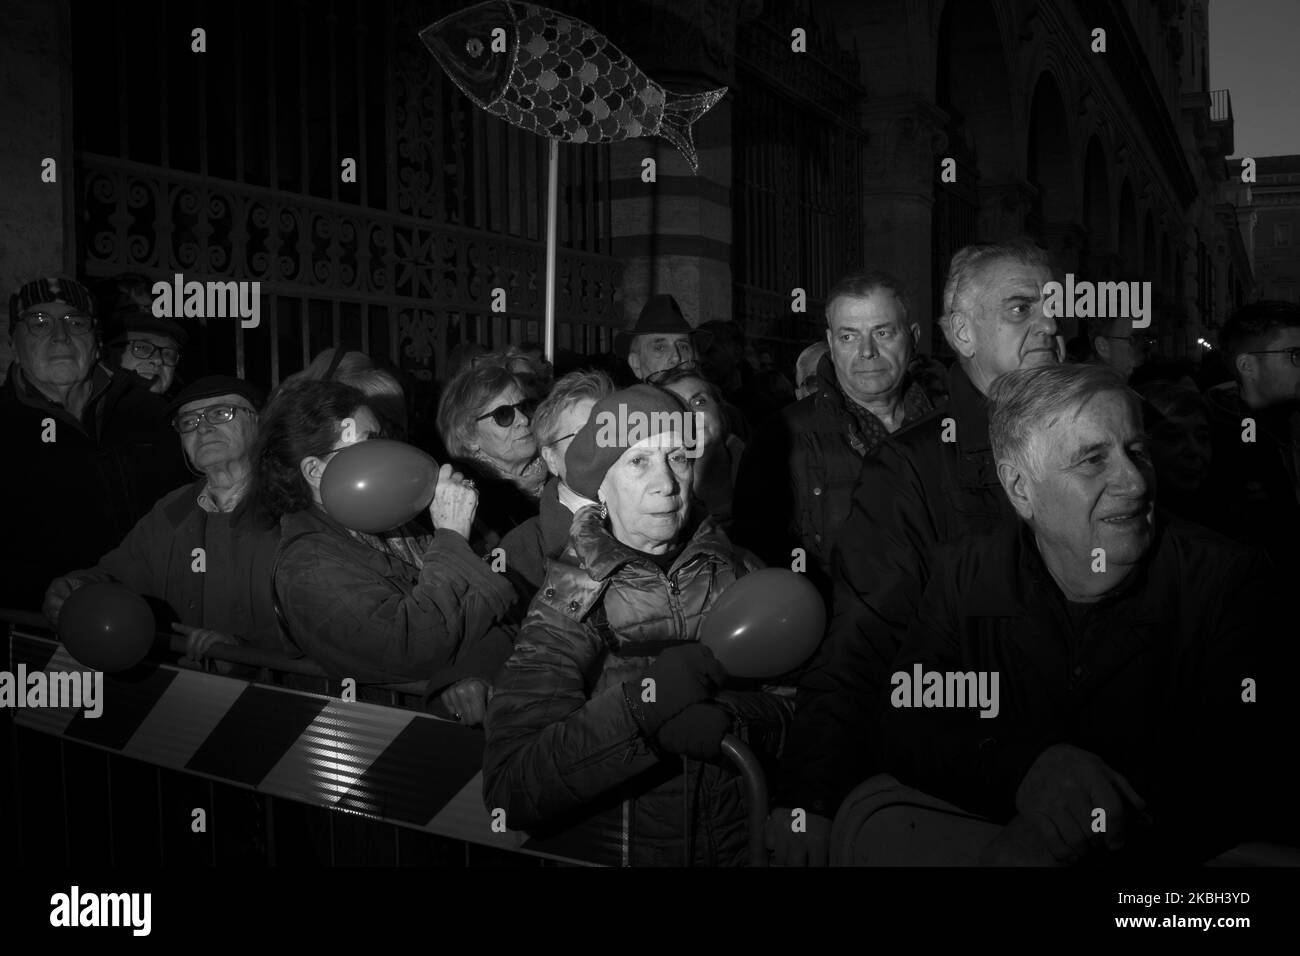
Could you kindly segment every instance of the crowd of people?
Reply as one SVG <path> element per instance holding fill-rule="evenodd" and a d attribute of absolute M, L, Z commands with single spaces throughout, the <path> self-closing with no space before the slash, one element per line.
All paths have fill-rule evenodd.
<path fill-rule="evenodd" d="M 229 643 L 314 661 L 332 678 L 371 687 L 422 684 L 428 708 L 485 731 L 484 800 L 518 830 L 619 833 L 625 863 L 727 865 L 745 860 L 746 814 L 740 780 L 720 754 L 724 735 L 737 733 L 765 762 L 772 789 L 766 838 L 774 864 L 825 865 L 835 813 L 858 784 L 883 773 L 1002 826 L 980 857 L 986 863 L 1055 864 L 1146 858 L 1202 861 L 1242 841 L 1297 842 L 1283 799 L 1295 628 L 1282 588 L 1300 569 L 1300 305 L 1254 301 L 1225 318 L 1217 349 L 1225 375 L 1150 354 L 1153 342 L 1121 318 L 1084 326 L 1070 343 L 1042 303 L 1054 271 L 1047 252 L 1026 239 L 964 247 L 951 260 L 937 326 L 955 361 L 917 354 L 921 321 L 898 279 L 869 269 L 845 277 L 826 294 L 826 337 L 803 350 L 789 375 L 756 365 L 737 321 L 690 322 L 672 295 L 652 295 L 608 361 L 572 356 L 561 376 L 529 345 L 492 352 L 467 343 L 450 355 L 436 408 L 420 407 L 398 373 L 360 353 L 331 348 L 272 390 L 226 375 L 176 376 L 188 334 L 133 295 L 99 296 L 69 277 L 33 278 L 9 299 L 15 360 L 0 391 L 0 416 L 16 452 L 1 472 L 11 564 L 0 580 L 0 607 L 40 609 L 53 625 L 69 595 L 89 581 L 117 581 L 146 597 L 196 660 Z M 703 618 L 728 584 L 765 564 L 804 572 L 826 600 L 828 628 L 816 653 L 799 669 L 766 682 L 733 679 L 699 640 Z M 378 534 L 345 527 L 322 504 L 321 480 L 341 449 L 379 437 L 424 445 L 441 463 L 428 511 Z M 990 676 L 996 699 L 986 708 L 898 693 L 900 673 Z M 650 428 L 612 434 L 597 423 L 633 415 Z"/>

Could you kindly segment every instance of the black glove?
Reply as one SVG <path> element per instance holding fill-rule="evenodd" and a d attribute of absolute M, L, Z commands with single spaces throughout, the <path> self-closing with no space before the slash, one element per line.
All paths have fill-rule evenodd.
<path fill-rule="evenodd" d="M 722 738 L 731 730 L 732 723 L 730 715 L 720 707 L 709 703 L 697 703 L 688 707 L 666 722 L 658 732 L 658 744 L 664 751 L 702 760 L 710 760 L 720 755 Z"/>
<path fill-rule="evenodd" d="M 634 715 L 646 734 L 651 736 L 672 717 L 692 704 L 709 699 L 717 687 L 725 680 L 726 672 L 707 647 L 697 642 L 669 648 L 659 655 L 641 677 L 624 682 L 625 696 Z M 653 680 L 653 685 L 646 685 L 645 680 Z"/>

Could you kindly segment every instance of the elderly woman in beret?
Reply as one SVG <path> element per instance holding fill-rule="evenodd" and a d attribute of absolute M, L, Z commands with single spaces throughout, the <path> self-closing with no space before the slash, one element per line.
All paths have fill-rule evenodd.
<path fill-rule="evenodd" d="M 346 528 L 324 509 L 320 486 L 329 462 L 342 449 L 384 435 L 379 419 L 359 389 L 334 381 L 304 381 L 281 391 L 268 409 L 255 455 L 255 504 L 264 521 L 278 522 L 282 539 L 273 582 L 291 642 L 335 679 L 353 678 L 360 684 L 388 684 L 427 681 L 430 693 L 444 689 L 442 703 L 467 723 L 479 723 L 487 695 L 487 680 L 511 651 L 510 630 L 499 626 L 515 601 L 514 587 L 471 550 L 468 541 L 478 500 L 474 487 L 449 465 L 442 465 L 428 513 L 433 535 L 413 523 L 377 535 Z"/>
<path fill-rule="evenodd" d="M 529 396 L 527 384 L 500 355 L 493 355 L 464 368 L 447 385 L 440 400 L 437 417 L 439 432 L 456 467 L 476 484 L 481 498 L 474 538 L 478 551 L 492 550 L 509 530 L 538 514 L 540 495 L 548 473 L 532 429 L 532 417 L 537 403 Z"/>
<path fill-rule="evenodd" d="M 787 713 L 782 701 L 763 692 L 723 690 L 726 673 L 699 640 L 702 618 L 724 588 L 756 566 L 733 547 L 714 522 L 689 509 L 694 449 L 687 445 L 686 409 L 673 394 L 642 383 L 599 400 L 568 448 L 566 482 L 576 493 L 599 502 L 577 513 L 567 549 L 549 567 L 517 640 L 515 652 L 498 675 L 488 711 L 484 790 L 487 807 L 505 809 L 507 827 L 535 831 L 563 825 L 589 829 L 607 840 L 611 831 L 619 835 L 625 862 L 645 865 L 728 864 L 742 862 L 746 840 L 741 781 L 719 757 L 722 737 L 733 730 L 760 744 L 761 731 L 779 728 Z"/>

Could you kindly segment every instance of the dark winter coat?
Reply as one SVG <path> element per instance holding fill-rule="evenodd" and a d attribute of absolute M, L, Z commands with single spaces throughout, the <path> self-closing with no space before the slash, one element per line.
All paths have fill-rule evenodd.
<path fill-rule="evenodd" d="M 103 557 L 87 576 L 114 579 L 137 593 L 164 602 L 172 622 L 216 630 L 273 653 L 284 654 L 287 650 L 276 618 L 272 587 L 272 576 L 280 529 L 264 530 L 240 507 L 229 513 L 209 513 L 198 505 L 198 495 L 206 486 L 206 478 L 167 494 L 136 524 L 119 545 Z M 196 570 L 195 549 L 202 549 L 202 566 Z M 159 619 L 160 630 L 167 631 L 167 620 Z"/>
<path fill-rule="evenodd" d="M 916 620 L 894 665 L 895 672 L 973 672 L 998 675 L 998 713 L 981 718 L 978 708 L 898 707 L 889 688 L 880 701 L 887 771 L 929 793 L 1003 823 L 1015 814 L 1014 795 L 1030 766 L 1048 745 L 1068 744 L 1094 754 L 1125 777 L 1144 801 L 1155 826 L 1143 835 L 1160 847 L 1161 860 L 1202 861 L 1247 836 L 1269 838 L 1268 832 L 1252 833 L 1254 810 L 1265 793 L 1264 765 L 1274 762 L 1291 733 L 1258 718 L 1259 704 L 1243 703 L 1243 678 L 1261 679 L 1259 698 L 1268 693 L 1256 660 L 1261 627 L 1272 599 L 1268 564 L 1261 554 L 1190 523 L 1160 521 L 1146 559 L 1114 593 L 1093 604 L 1069 606 L 1046 568 L 1028 525 L 1008 523 L 994 533 L 935 548 L 931 575 Z M 1260 743 L 1274 752 L 1265 760 L 1253 749 Z"/>
<path fill-rule="evenodd" d="M 986 400 L 958 365 L 950 370 L 950 403 L 890 437 L 864 464 L 849 516 L 838 536 L 833 562 L 834 596 L 827 636 L 799 686 L 796 718 L 775 792 L 778 803 L 831 817 L 850 789 L 880 769 L 868 745 L 877 736 L 870 702 L 878 699 L 931 574 L 933 548 L 968 533 L 987 531 L 1016 517 L 999 483 L 989 441 Z"/>
<path fill-rule="evenodd" d="M 1297 500 L 1297 479 L 1293 473 L 1296 451 L 1289 409 L 1251 410 L 1242 400 L 1235 384 L 1211 388 L 1205 396 L 1213 443 L 1213 459 L 1209 484 L 1222 520 L 1232 537 L 1265 549 L 1278 566 L 1300 572 L 1300 504 Z M 1254 421 L 1254 441 L 1242 441 L 1249 434 L 1245 420 Z"/>
<path fill-rule="evenodd" d="M 551 565 L 517 640 L 516 650 L 497 678 L 487 717 L 484 796 L 487 807 L 505 809 L 507 826 L 540 834 L 563 827 L 589 832 L 593 839 L 616 842 L 626 863 L 639 865 L 732 864 L 743 862 L 746 843 L 745 807 L 740 779 L 723 761 L 685 763 L 660 751 L 642 732 L 622 683 L 639 678 L 660 651 L 676 643 L 698 640 L 703 617 L 724 587 L 751 569 L 710 519 L 704 519 L 667 573 L 612 537 L 594 506 L 578 512 L 568 550 Z M 731 712 L 739 733 L 760 749 L 771 748 L 788 711 L 783 699 L 761 692 L 721 692 L 716 700 Z"/>
<path fill-rule="evenodd" d="M 133 374 L 111 374 L 100 366 L 94 371 L 92 395 L 80 419 L 21 381 L 16 364 L 0 389 L 0 429 L 6 437 L 5 461 L 0 470 L 0 489 L 6 557 L 0 579 L 0 606 L 38 610 L 50 581 L 72 570 L 90 567 L 117 545 L 159 498 L 190 479 L 177 435 L 168 423 L 165 404 Z"/>
<path fill-rule="evenodd" d="M 397 683 L 430 680 L 429 692 L 465 677 L 489 678 L 511 651 L 510 636 L 499 626 L 515 600 L 515 591 L 504 575 L 493 573 L 489 564 L 473 553 L 463 536 L 445 529 L 413 540 L 423 549 L 423 568 L 416 567 L 392 550 L 384 550 L 356 538 L 316 506 L 281 518 L 282 539 L 275 574 L 276 595 L 292 642 L 336 679 L 353 678 L 359 683 Z"/>
<path fill-rule="evenodd" d="M 505 534 L 500 543 L 506 557 L 506 572 L 526 606 L 541 586 L 545 573 L 547 561 L 559 557 L 567 547 L 574 514 L 558 500 L 558 478 L 552 477 L 547 482 L 541 495 L 539 513 L 518 525 Z"/>
<path fill-rule="evenodd" d="M 830 561 L 837 534 L 849 517 L 853 493 L 865 458 L 872 455 L 889 434 L 884 425 L 863 409 L 855 414 L 837 383 L 833 360 L 825 354 L 817 367 L 820 390 L 773 415 L 747 448 L 742 459 L 733 502 L 732 539 L 750 549 L 769 565 L 791 567 L 793 548 L 803 548 L 807 556 L 806 572 L 827 598 L 830 594 Z M 904 396 L 904 427 L 916 422 L 933 407 L 920 387 L 912 383 Z"/>

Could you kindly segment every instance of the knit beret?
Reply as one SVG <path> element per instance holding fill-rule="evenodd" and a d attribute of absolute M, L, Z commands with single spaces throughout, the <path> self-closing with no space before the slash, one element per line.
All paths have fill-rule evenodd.
<path fill-rule="evenodd" d="M 651 385 L 639 384 L 614 392 L 596 403 L 586 424 L 577 432 L 566 453 L 566 482 L 575 492 L 597 501 L 599 489 L 608 471 L 629 448 L 647 438 L 674 430 L 684 434 L 686 416 L 691 413 L 675 394 Z"/>

